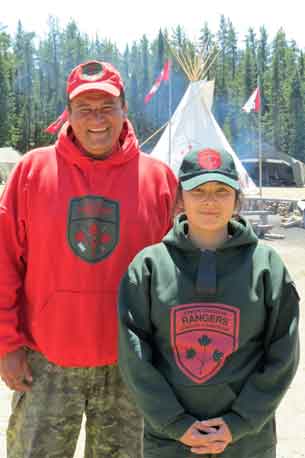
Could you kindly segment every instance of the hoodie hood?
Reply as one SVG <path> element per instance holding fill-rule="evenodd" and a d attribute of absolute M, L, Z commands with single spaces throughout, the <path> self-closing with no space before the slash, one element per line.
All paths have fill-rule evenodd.
<path fill-rule="evenodd" d="M 228 225 L 228 231 L 231 237 L 220 247 L 216 251 L 221 251 L 246 245 L 256 244 L 258 240 L 248 220 L 240 216 L 239 220 L 231 219 Z M 186 215 L 183 213 L 177 216 L 173 227 L 167 235 L 163 239 L 163 243 L 170 246 L 174 246 L 183 251 L 197 251 L 198 247 L 188 238 L 188 223 Z"/>
<path fill-rule="evenodd" d="M 57 152 L 69 162 L 79 166 L 79 167 L 84 168 L 91 167 L 93 160 L 96 167 L 111 167 L 124 164 L 139 154 L 139 150 L 138 141 L 135 135 L 133 127 L 129 120 L 126 120 L 123 125 L 119 140 L 119 145 L 114 148 L 110 156 L 103 160 L 95 159 L 82 153 L 75 143 L 73 141 L 73 134 L 71 131 L 71 126 L 67 123 L 64 125 L 59 134 L 58 139 L 55 145 Z"/>

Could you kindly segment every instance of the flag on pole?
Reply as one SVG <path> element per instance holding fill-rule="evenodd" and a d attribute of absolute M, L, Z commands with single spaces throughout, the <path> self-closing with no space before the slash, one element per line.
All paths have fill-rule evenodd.
<path fill-rule="evenodd" d="M 245 104 L 242 108 L 242 110 L 248 113 L 252 112 L 250 111 L 258 112 L 260 111 L 261 105 L 261 100 L 259 87 L 257 87 L 251 95 L 247 102 Z"/>
<path fill-rule="evenodd" d="M 169 80 L 170 66 L 170 60 L 167 60 L 165 63 L 163 68 L 152 87 L 145 97 L 144 100 L 145 104 L 146 104 L 150 101 L 153 96 L 157 91 L 162 81 L 167 81 Z"/>

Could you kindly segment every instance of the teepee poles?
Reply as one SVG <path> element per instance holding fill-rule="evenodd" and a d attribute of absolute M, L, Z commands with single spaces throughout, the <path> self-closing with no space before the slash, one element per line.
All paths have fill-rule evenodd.
<path fill-rule="evenodd" d="M 177 61 L 189 80 L 192 81 L 197 81 L 201 80 L 205 78 L 209 70 L 214 63 L 219 53 L 219 50 L 215 44 L 212 49 L 208 52 L 203 46 L 201 50 L 199 46 L 193 45 L 190 43 L 186 43 L 181 49 L 177 49 L 171 44 L 167 38 L 165 38 L 170 51 Z"/>

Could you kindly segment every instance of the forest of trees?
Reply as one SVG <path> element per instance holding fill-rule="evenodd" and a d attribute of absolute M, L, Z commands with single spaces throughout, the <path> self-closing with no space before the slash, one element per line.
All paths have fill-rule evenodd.
<path fill-rule="evenodd" d="M 79 30 L 77 23 L 72 20 L 61 30 L 58 26 L 58 18 L 50 17 L 47 31 L 43 39 L 35 36 L 34 32 L 25 31 L 20 21 L 15 35 L 11 37 L 5 30 L 5 24 L 0 24 L 0 146 L 13 146 L 23 153 L 31 148 L 53 142 L 55 138 L 44 132 L 45 127 L 55 120 L 64 108 L 66 103 L 65 88 L 66 78 L 73 67 L 89 58 L 112 62 L 120 71 L 125 82 L 127 99 L 129 104 L 129 116 L 133 123 L 141 142 L 168 120 L 168 89 L 164 83 L 148 105 L 144 105 L 144 98 L 169 55 L 169 50 L 163 37 L 167 36 L 173 46 L 177 49 L 183 49 L 188 40 L 182 25 L 171 31 L 161 31 L 152 42 L 144 35 L 139 41 L 129 44 L 122 53 L 115 43 L 98 36 L 93 40 Z M 270 40 L 266 28 L 262 27 L 257 35 L 251 27 L 239 47 L 238 32 L 230 20 L 222 15 L 217 33 L 213 34 L 205 22 L 202 27 L 198 45 L 203 44 L 209 48 L 217 44 L 219 51 L 217 60 L 209 72 L 208 78 L 216 81 L 213 112 L 229 141 L 238 154 L 257 151 L 257 126 L 258 118 L 256 113 L 245 114 L 241 108 L 255 88 L 259 76 L 262 99 L 262 130 L 264 150 L 285 152 L 305 162 L 305 58 L 303 50 L 299 49 L 294 41 L 287 41 L 283 28 Z M 172 79 L 174 109 L 185 91 L 189 81 L 173 58 Z"/>

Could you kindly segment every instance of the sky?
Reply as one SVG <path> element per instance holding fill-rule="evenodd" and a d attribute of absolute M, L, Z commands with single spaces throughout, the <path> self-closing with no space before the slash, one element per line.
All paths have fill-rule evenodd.
<path fill-rule="evenodd" d="M 124 50 L 126 44 L 140 39 L 145 33 L 149 39 L 156 38 L 159 29 L 167 27 L 170 32 L 178 24 L 183 26 L 189 38 L 193 40 L 198 40 L 200 30 L 206 20 L 212 32 L 216 32 L 219 27 L 220 18 L 222 14 L 231 20 L 239 38 L 239 44 L 242 45 L 244 37 L 249 27 L 253 27 L 257 34 L 263 24 L 266 28 L 271 41 L 282 26 L 285 31 L 288 40 L 295 40 L 299 48 L 305 48 L 305 35 L 304 18 L 300 8 L 301 0 L 291 0 L 284 2 L 277 0 L 257 0 L 253 2 L 249 2 L 238 0 L 213 0 L 208 2 L 204 0 L 152 0 L 123 0 L 110 1 L 104 0 L 78 1 L 56 0 L 48 1 L 26 0 L 8 0 L 1 10 L 0 27 L 7 26 L 6 30 L 10 35 L 14 35 L 19 18 L 25 31 L 34 31 L 39 36 L 43 37 L 48 29 L 47 21 L 50 15 L 58 18 L 60 27 L 63 28 L 70 19 L 74 19 L 77 23 L 80 30 L 93 38 L 97 32 L 100 38 L 108 38 L 119 46 L 119 50 Z"/>

